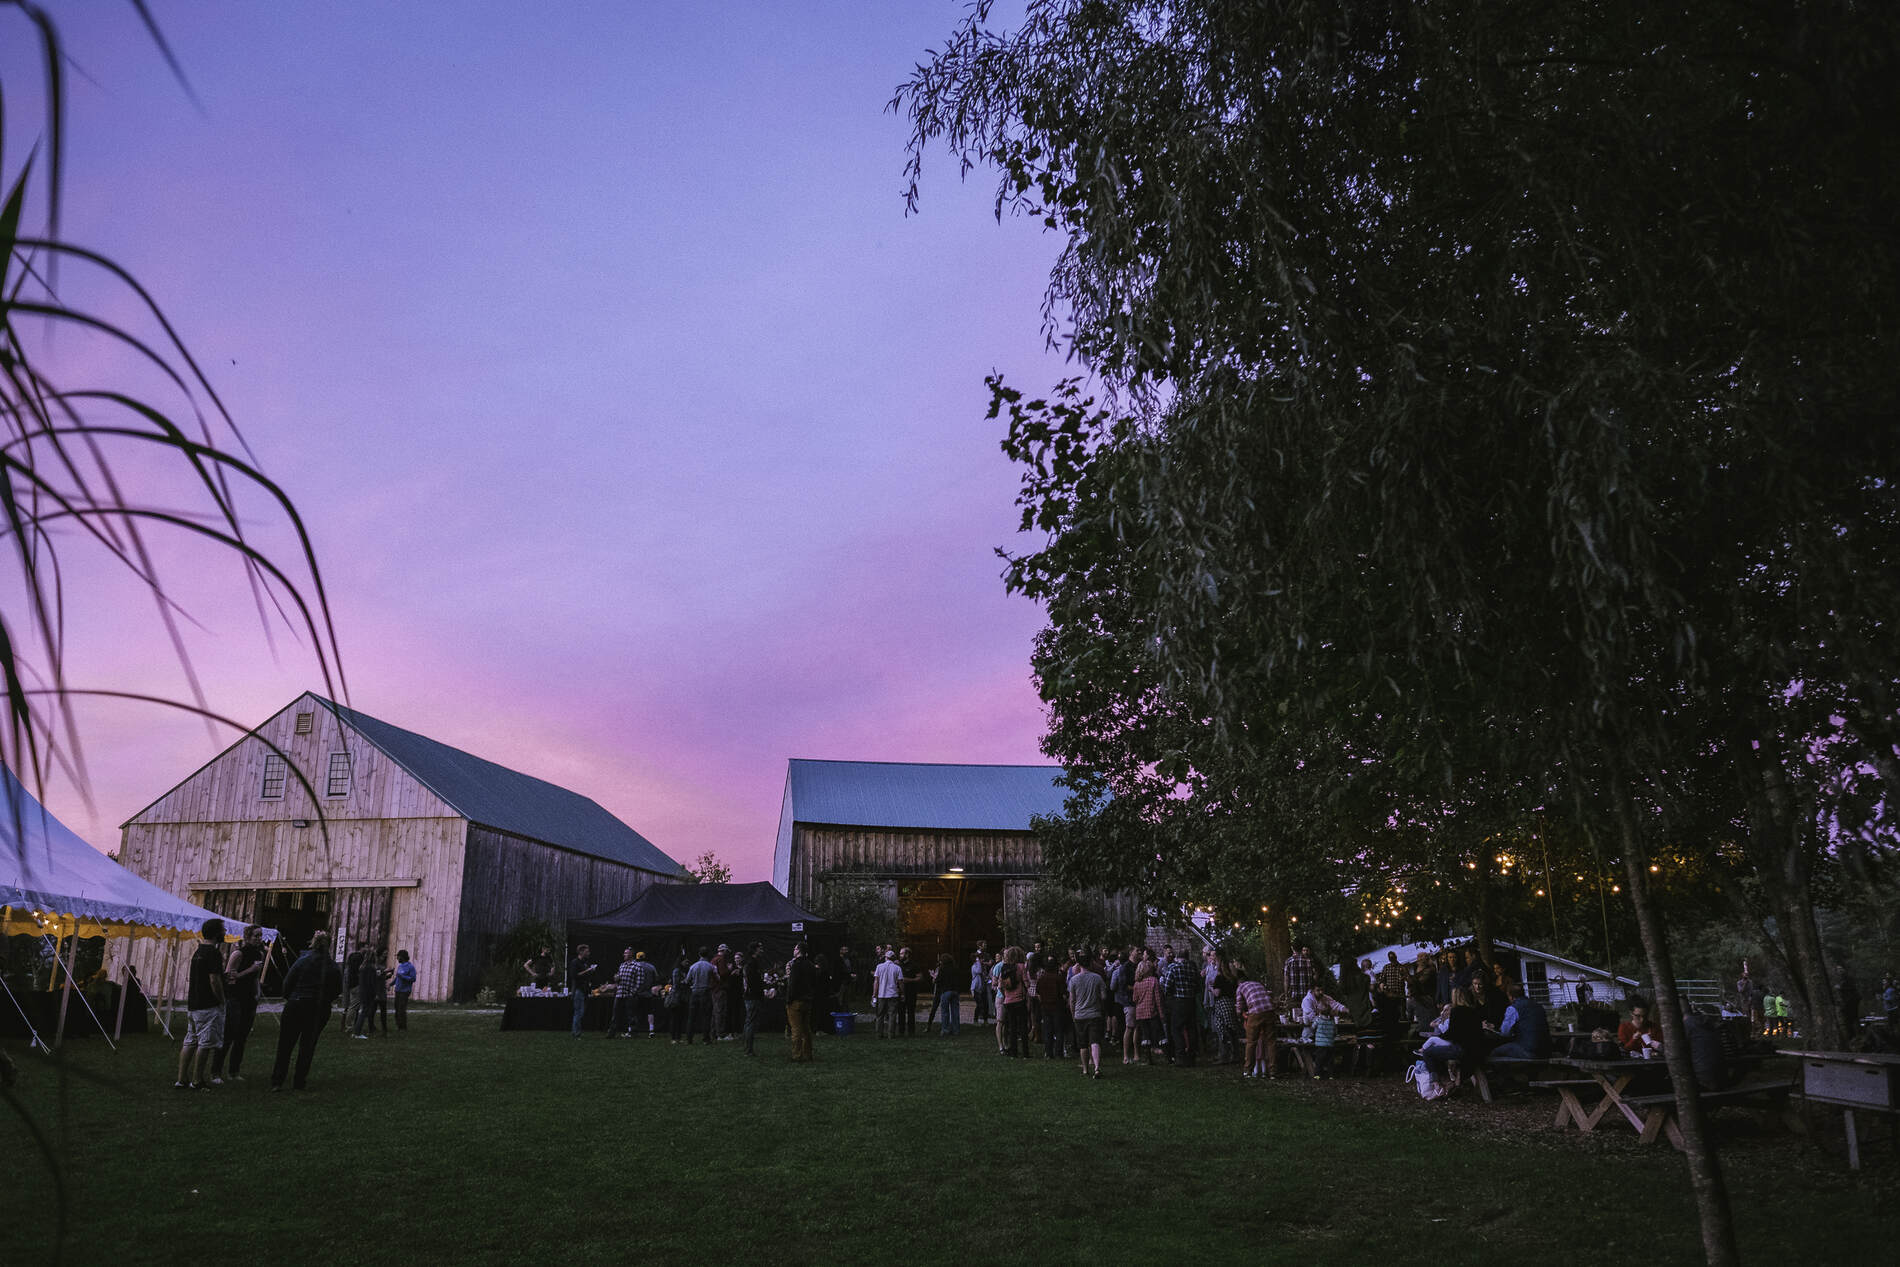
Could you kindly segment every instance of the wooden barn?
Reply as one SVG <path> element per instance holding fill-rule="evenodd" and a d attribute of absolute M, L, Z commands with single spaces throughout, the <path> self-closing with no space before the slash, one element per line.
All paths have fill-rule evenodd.
<path fill-rule="evenodd" d="M 409 950 L 419 969 L 419 999 L 472 998 L 500 937 L 525 916 L 561 920 L 620 906 L 654 884 L 678 881 L 683 869 L 642 835 L 584 796 L 306 693 L 122 825 L 122 864 L 168 891 L 231 917 L 280 929 L 292 948 L 306 945 L 312 932 L 327 927 L 343 949 L 365 946 Z M 159 982 L 159 964 L 139 963 L 145 981 Z"/>
<path fill-rule="evenodd" d="M 774 885 L 803 908 L 821 910 L 826 883 L 840 876 L 875 881 L 897 918 L 901 937 L 929 964 L 940 951 L 964 957 L 979 939 L 999 947 L 1001 916 L 1019 903 L 1041 874 L 1041 847 L 1031 828 L 1032 817 L 1060 815 L 1067 793 L 1055 781 L 1064 772 L 1057 766 L 926 764 L 793 759 L 789 762 L 774 860 Z M 1140 922 L 1132 901 L 1107 898 L 1121 923 Z"/>

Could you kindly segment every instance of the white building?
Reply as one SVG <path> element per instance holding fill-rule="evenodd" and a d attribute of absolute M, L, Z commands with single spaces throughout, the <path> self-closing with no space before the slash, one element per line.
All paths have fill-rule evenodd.
<path fill-rule="evenodd" d="M 1492 943 L 1497 958 L 1522 984 L 1527 995 L 1553 1008 L 1578 1001 L 1578 986 L 1588 983 L 1592 1000 L 1601 1004 L 1620 1000 L 1639 991 L 1639 981 L 1539 949 L 1495 938 Z M 1390 944 L 1358 954 L 1358 959 L 1370 959 L 1374 975 L 1387 962 L 1387 952 L 1396 954 L 1400 963 L 1409 969 L 1419 954 L 1437 955 L 1444 949 L 1462 949 L 1476 940 L 1470 937 L 1456 937 L 1443 942 L 1429 941 Z"/>

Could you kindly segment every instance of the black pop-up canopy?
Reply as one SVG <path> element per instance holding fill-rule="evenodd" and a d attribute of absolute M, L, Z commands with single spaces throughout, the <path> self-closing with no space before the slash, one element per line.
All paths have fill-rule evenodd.
<path fill-rule="evenodd" d="M 769 961 L 786 960 L 796 942 L 809 940 L 815 949 L 834 953 L 848 931 L 843 924 L 822 920 L 797 906 L 767 882 L 735 884 L 655 885 L 619 909 L 568 922 L 568 942 L 589 945 L 596 961 L 612 966 L 626 946 L 645 951 L 649 960 L 664 971 L 669 969 L 683 941 L 694 955 L 702 945 L 715 947 L 722 943 L 742 951 L 754 941 L 762 942 Z"/>

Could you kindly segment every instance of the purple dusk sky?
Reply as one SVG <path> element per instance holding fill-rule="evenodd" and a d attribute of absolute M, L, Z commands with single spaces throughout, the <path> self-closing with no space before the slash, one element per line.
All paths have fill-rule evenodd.
<path fill-rule="evenodd" d="M 902 214 L 905 121 L 883 111 L 894 87 L 962 13 L 957 3 L 514 3 L 152 4 L 204 108 L 177 87 L 127 4 L 54 5 L 72 61 L 66 236 L 125 263 L 162 302 L 264 464 L 306 516 L 332 600 L 353 704 L 368 713 L 593 796 L 681 862 L 713 849 L 742 880 L 767 878 L 787 757 L 1036 763 L 1043 716 L 1026 665 L 1040 611 L 1003 593 L 993 547 L 1013 543 L 1015 474 L 999 453 L 981 378 L 993 368 L 1040 389 L 1068 368 L 1044 348 L 1039 303 L 1057 242 L 1027 222 L 993 222 L 987 177 L 963 185 L 939 157 L 919 216 Z M 188 640 L 212 707 L 253 724 L 319 681 L 308 646 L 278 636 L 274 659 L 235 560 L 179 542 L 164 549 L 167 579 L 198 623 Z M 98 847 L 117 846 L 117 824 L 192 772 L 233 737 L 155 708 L 99 703 L 80 708 L 93 803 L 55 782 L 50 807 Z M 182 696 L 185 684 L 137 587 L 75 553 L 68 602 L 71 682 Z M 55 340 L 46 358 L 70 386 L 117 366 L 81 340 Z M 9 130 L 34 85 L 18 19 L 4 35 Z M 289 547 L 258 499 L 255 523 L 280 554 Z M 8 135 L 9 172 L 30 138 Z"/>

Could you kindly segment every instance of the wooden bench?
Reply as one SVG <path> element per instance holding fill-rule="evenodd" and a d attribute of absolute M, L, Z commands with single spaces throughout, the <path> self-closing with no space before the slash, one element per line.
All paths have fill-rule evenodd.
<path fill-rule="evenodd" d="M 1710 1109 L 1731 1105 L 1778 1109 L 1784 1109 L 1795 1085 L 1790 1081 L 1760 1081 L 1718 1090 L 1701 1092 L 1699 1098 L 1703 1107 Z M 1625 1097 L 1623 1101 L 1643 1114 L 1643 1126 L 1639 1136 L 1641 1144 L 1649 1144 L 1666 1135 L 1676 1149 L 1682 1150 L 1683 1144 L 1676 1118 L 1676 1104 L 1674 1092 Z"/>

